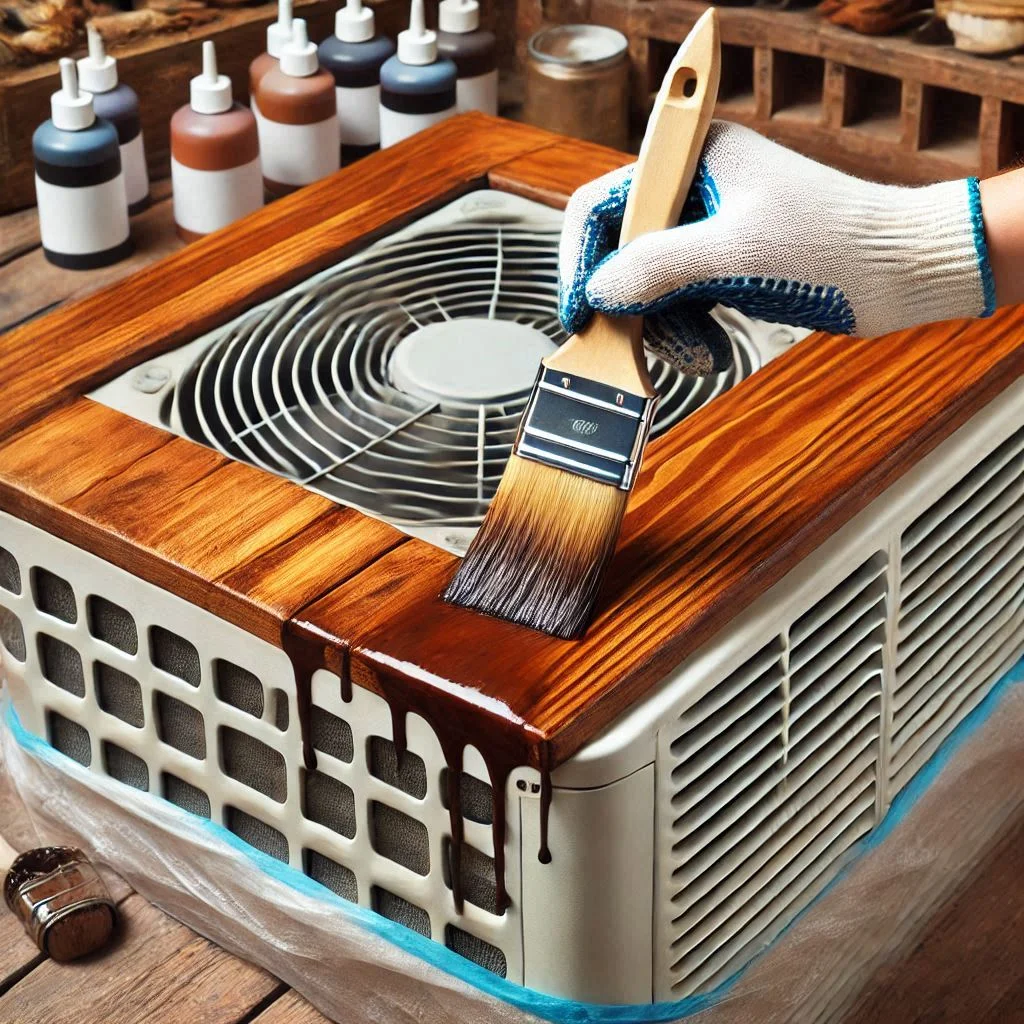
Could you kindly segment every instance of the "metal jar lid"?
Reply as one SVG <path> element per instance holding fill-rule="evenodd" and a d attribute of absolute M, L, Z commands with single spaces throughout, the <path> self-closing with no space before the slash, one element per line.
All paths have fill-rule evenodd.
<path fill-rule="evenodd" d="M 528 52 L 531 59 L 547 64 L 557 65 L 565 69 L 593 70 L 615 64 L 623 59 L 628 49 L 628 40 L 621 32 L 605 26 L 590 24 L 570 24 L 546 28 L 534 34 L 528 42 Z"/>

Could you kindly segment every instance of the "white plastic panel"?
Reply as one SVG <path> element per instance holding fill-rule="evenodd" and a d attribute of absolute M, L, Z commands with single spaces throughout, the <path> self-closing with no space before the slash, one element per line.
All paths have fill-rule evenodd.
<path fill-rule="evenodd" d="M 397 766 L 391 744 L 391 715 L 383 698 L 357 687 L 351 704 L 341 701 L 339 678 L 323 670 L 313 678 L 313 737 L 318 771 L 309 774 L 303 764 L 292 667 L 284 652 L 191 604 L 0 511 L 0 639 L 4 677 L 25 726 L 89 768 L 163 797 L 229 828 L 256 848 L 290 863 L 342 895 L 406 924 L 514 980 L 522 980 L 518 815 L 510 814 L 506 848 L 506 882 L 514 904 L 500 917 L 494 913 L 493 844 L 486 770 L 477 752 L 467 749 L 464 785 L 467 844 L 464 913 L 456 913 L 446 876 L 449 815 L 442 801 L 445 761 L 435 734 L 420 717 L 409 716 L 407 758 Z M 508 799 L 519 799 L 512 779 Z"/>

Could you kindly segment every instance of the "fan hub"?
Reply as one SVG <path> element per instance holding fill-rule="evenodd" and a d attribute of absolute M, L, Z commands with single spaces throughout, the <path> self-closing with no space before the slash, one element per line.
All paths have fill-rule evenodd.
<path fill-rule="evenodd" d="M 481 318 L 460 318 L 427 325 L 404 337 L 395 348 L 390 361 L 390 379 L 396 388 L 428 401 L 460 405 L 498 404 L 523 397 L 533 386 L 541 359 L 555 350 L 556 345 L 547 335 L 532 326 L 510 321 Z"/>

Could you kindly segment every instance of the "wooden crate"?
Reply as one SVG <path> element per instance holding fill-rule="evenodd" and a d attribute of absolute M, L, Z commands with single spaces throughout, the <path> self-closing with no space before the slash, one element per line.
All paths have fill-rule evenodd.
<path fill-rule="evenodd" d="M 786 145 L 858 174 L 895 182 L 920 183 L 971 174 L 990 175 L 1024 156 L 1024 62 L 981 58 L 946 47 L 922 46 L 905 37 L 866 37 L 824 22 L 814 10 L 774 11 L 748 7 L 721 7 L 723 76 L 718 115 L 750 126 Z M 620 29 L 629 36 L 634 78 L 634 116 L 641 120 L 672 53 L 708 4 L 700 0 L 520 0 L 518 28 L 522 46 L 528 33 L 550 21 L 594 20 Z"/>
<path fill-rule="evenodd" d="M 236 100 L 248 101 L 247 67 L 253 58 L 265 49 L 266 26 L 276 18 L 276 1 L 256 7 L 222 11 L 218 20 L 186 31 L 158 36 L 110 49 L 118 61 L 119 78 L 138 92 L 150 175 L 155 179 L 169 175 L 169 122 L 174 111 L 188 100 L 190 79 L 199 73 L 201 42 L 210 38 L 216 43 L 220 71 L 232 79 Z M 0 214 L 35 204 L 31 138 L 36 127 L 50 116 L 50 95 L 60 87 L 57 61 L 11 70 L 0 74 L 0 182 Z M 295 0 L 296 14 L 307 19 L 311 38 L 318 41 L 332 32 L 338 0 Z M 406 0 L 369 0 L 376 7 L 380 30 L 394 35 L 406 22 L 408 7 Z"/>

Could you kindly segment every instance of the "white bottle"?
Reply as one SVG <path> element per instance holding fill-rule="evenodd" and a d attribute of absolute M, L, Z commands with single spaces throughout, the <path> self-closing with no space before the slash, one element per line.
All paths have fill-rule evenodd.
<path fill-rule="evenodd" d="M 42 246 L 46 258 L 53 264 L 70 269 L 89 269 L 109 265 L 129 255 L 132 249 L 127 198 L 116 129 L 110 122 L 95 117 L 92 94 L 79 89 L 75 62 L 69 58 L 60 59 L 61 89 L 51 97 L 51 119 L 39 126 L 33 136 L 36 194 Z"/>
<path fill-rule="evenodd" d="M 457 93 L 459 112 L 477 111 L 496 116 L 498 110 L 497 40 L 494 34 L 480 28 L 480 8 L 478 0 L 441 0 L 439 7 L 438 49 L 441 55 L 452 60 L 458 70 Z"/>
<path fill-rule="evenodd" d="M 278 67 L 267 72 L 257 86 L 256 95 L 261 115 L 259 123 L 259 144 L 265 189 L 273 195 L 280 196 L 337 171 L 340 165 L 340 135 L 334 77 L 319 66 L 316 46 L 309 41 L 305 19 L 294 19 L 292 41 L 283 48 Z"/>
<path fill-rule="evenodd" d="M 171 121 L 171 163 L 174 217 L 178 234 L 188 241 L 216 230 L 261 207 L 263 199 L 256 121 L 251 111 L 241 104 L 233 102 L 231 80 L 218 72 L 214 43 L 208 40 L 203 43 L 203 73 L 191 80 L 190 102 L 177 111 Z"/>
<path fill-rule="evenodd" d="M 426 29 L 423 0 L 412 0 L 409 28 L 399 34 L 397 55 L 389 59 L 381 68 L 381 148 L 387 148 L 457 113 L 456 83 L 457 71 L 453 61 L 439 57 L 436 33 Z"/>
<path fill-rule="evenodd" d="M 117 130 L 130 214 L 140 213 L 149 206 L 149 182 L 137 94 L 127 84 L 119 83 L 116 60 L 107 54 L 100 33 L 91 24 L 87 26 L 88 55 L 78 61 L 78 76 L 80 88 L 93 94 L 95 115 L 111 122 Z"/>
<path fill-rule="evenodd" d="M 249 104 L 258 124 L 260 117 L 256 97 L 256 90 L 264 74 L 277 67 L 283 47 L 291 40 L 293 24 L 293 13 L 292 0 L 278 0 L 278 19 L 269 25 L 266 32 L 266 51 L 254 58 L 249 67 Z"/>

